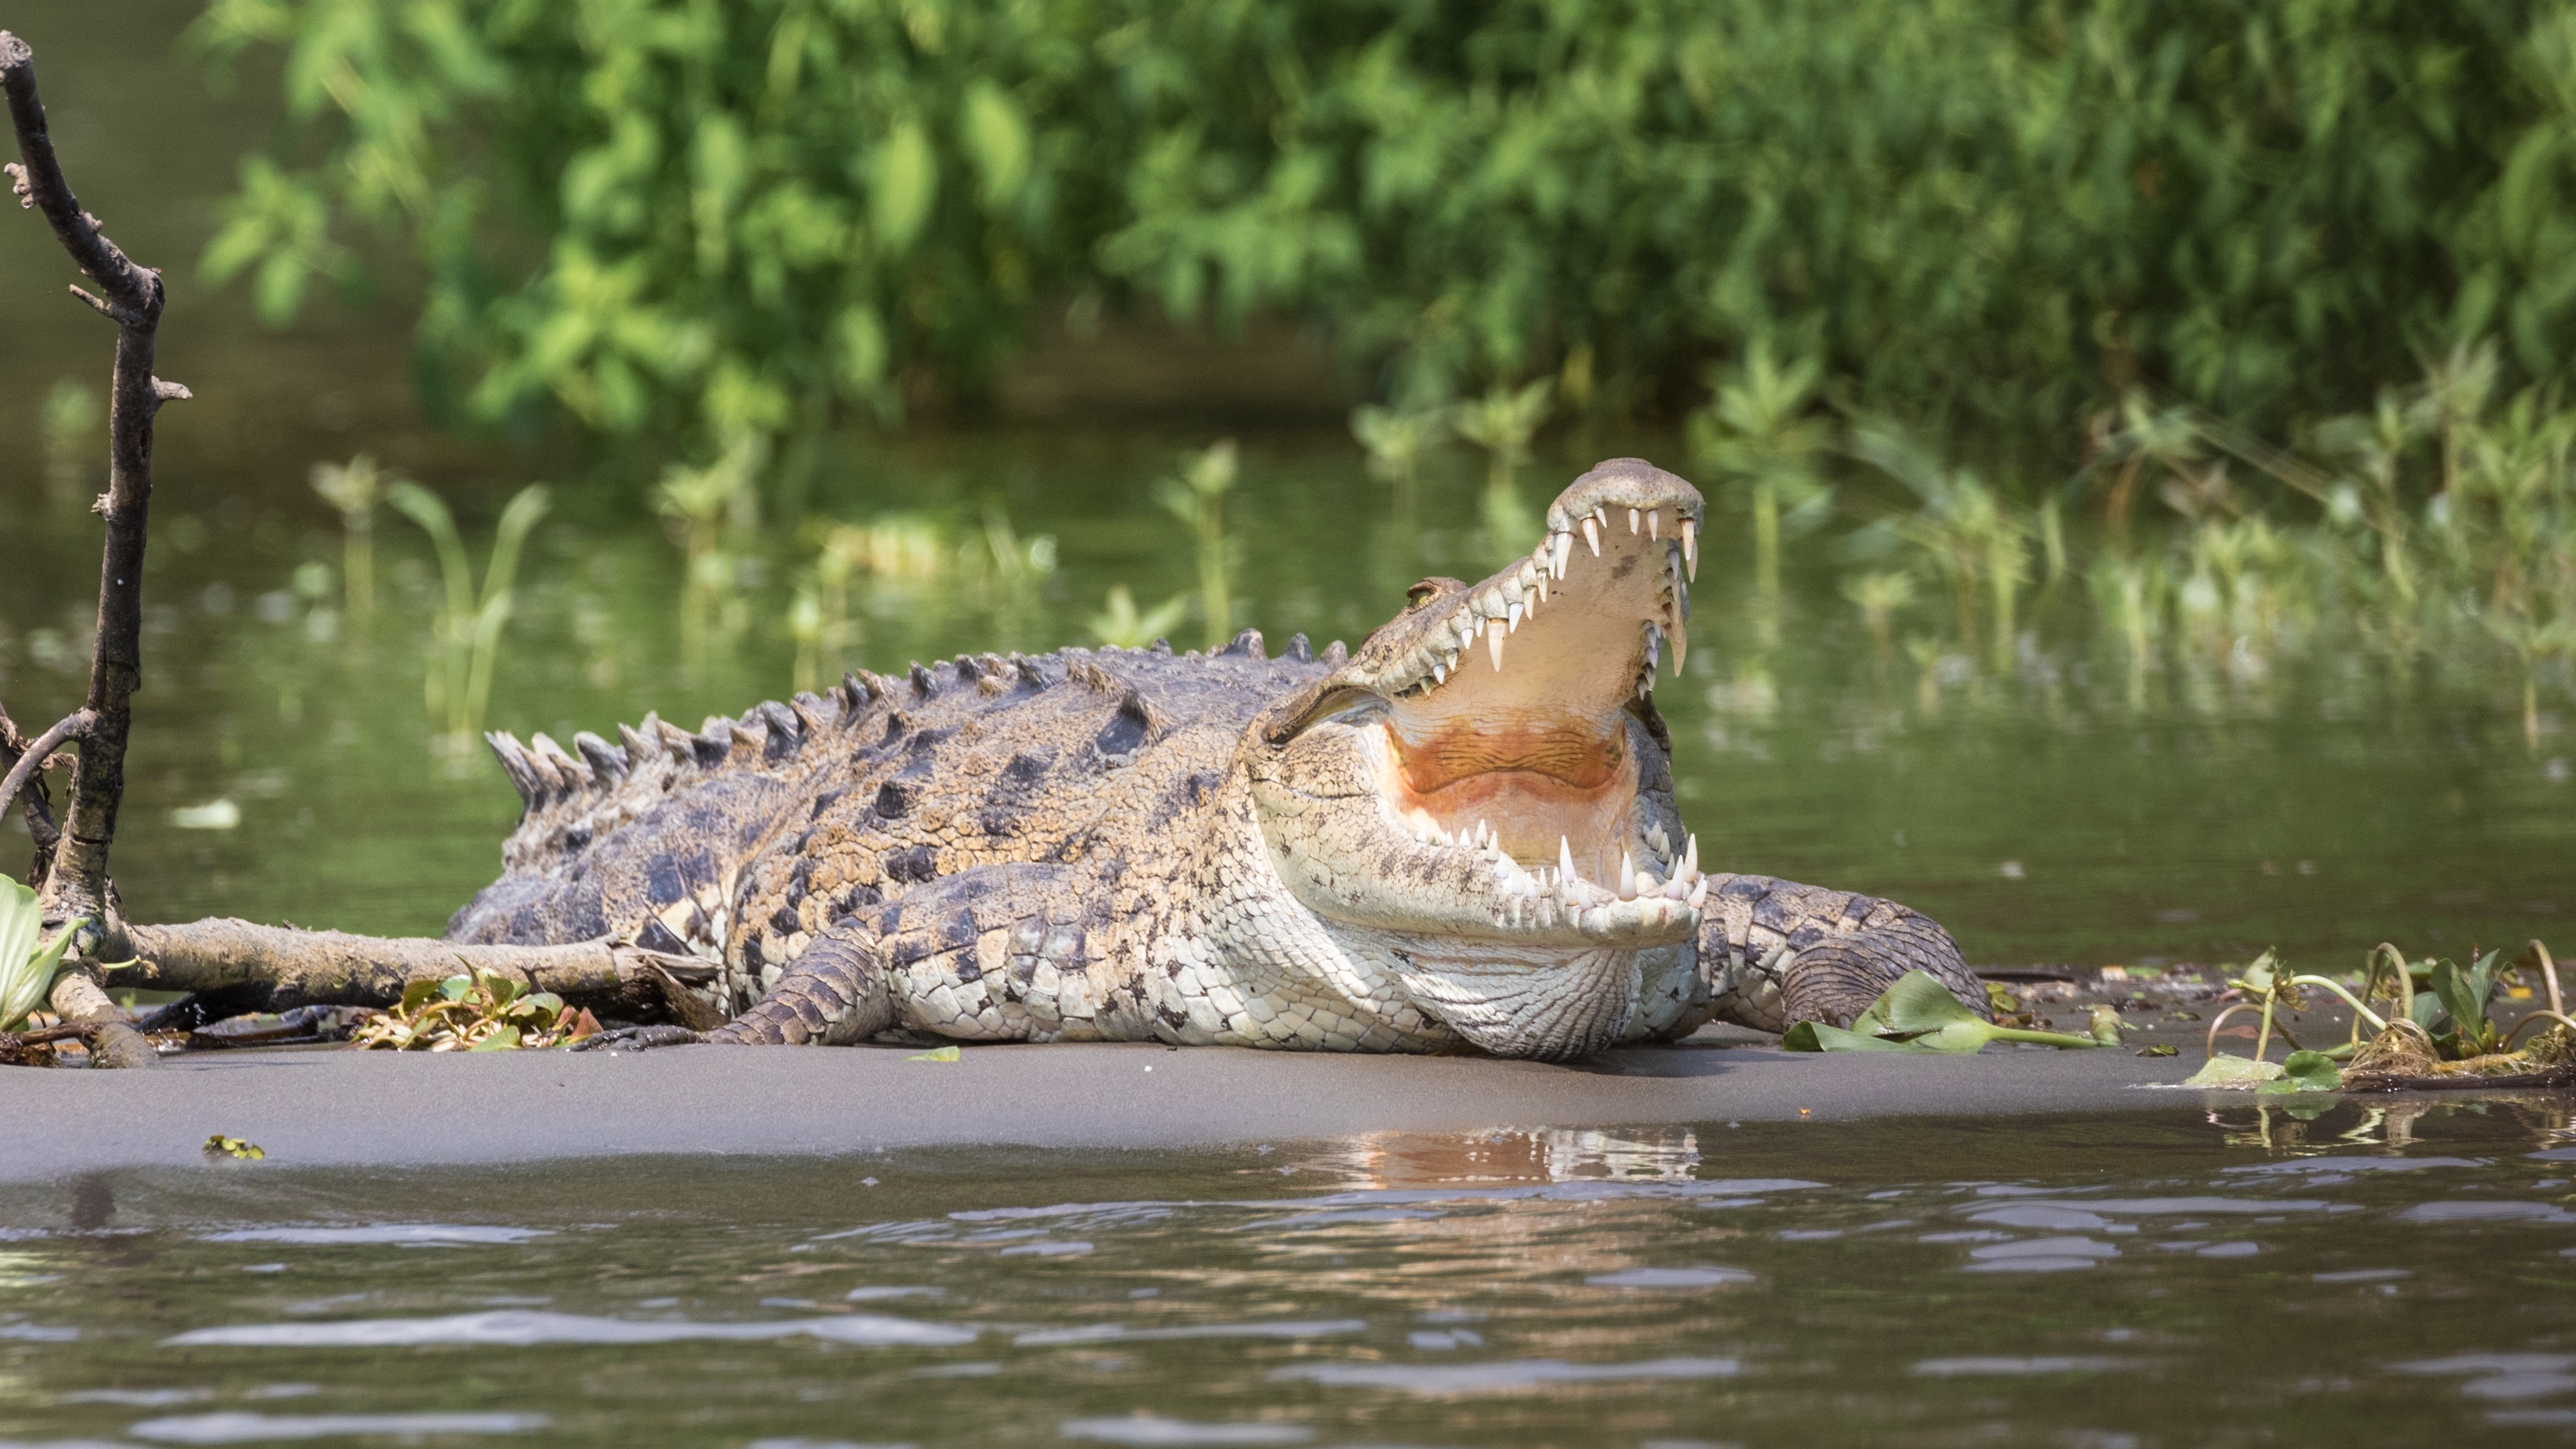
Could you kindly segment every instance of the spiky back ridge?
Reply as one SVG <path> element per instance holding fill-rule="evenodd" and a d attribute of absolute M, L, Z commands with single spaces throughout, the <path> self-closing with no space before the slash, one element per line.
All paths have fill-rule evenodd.
<path fill-rule="evenodd" d="M 792 777 L 830 753 L 811 747 L 870 727 L 882 731 L 888 717 L 940 703 L 1000 702 L 1013 694 L 1073 684 L 1120 697 L 1121 712 L 1132 717 L 1142 741 L 1164 733 L 1173 701 L 1170 689 L 1139 689 L 1129 675 L 1219 661 L 1262 662 L 1267 658 L 1259 631 L 1247 629 L 1222 651 L 1175 656 L 1166 644 L 1143 650 L 1071 648 L 1040 656 L 987 653 L 912 665 L 903 678 L 857 671 L 823 694 L 799 693 L 786 702 L 766 701 L 735 717 L 711 716 L 693 733 L 648 714 L 635 726 L 618 725 L 619 744 L 587 731 L 575 734 L 570 751 L 540 731 L 523 743 L 507 731 L 485 736 L 523 802 L 523 818 L 503 846 L 505 874 L 543 873 L 654 809 L 674 792 L 729 772 L 757 771 Z M 1281 658 L 1305 663 L 1315 658 L 1303 634 L 1294 637 Z M 1337 659 L 1343 647 L 1336 642 L 1327 657 Z"/>

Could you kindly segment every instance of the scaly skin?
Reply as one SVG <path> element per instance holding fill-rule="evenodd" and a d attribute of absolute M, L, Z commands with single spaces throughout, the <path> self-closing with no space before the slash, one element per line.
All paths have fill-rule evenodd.
<path fill-rule="evenodd" d="M 1980 1013 L 1987 1003 L 1945 932 L 1904 906 L 1750 875 L 1703 874 L 1673 798 L 1669 739 L 1650 697 L 1658 655 L 1682 652 L 1701 498 L 1685 481 L 1635 460 L 1612 460 L 1566 489 L 1533 556 L 1476 585 L 1432 579 L 1356 652 L 1311 653 L 1301 635 L 1275 659 L 1252 630 L 1215 654 L 1070 649 L 1038 658 L 964 657 L 711 721 L 696 735 L 648 719 L 623 742 L 492 739 L 529 809 L 504 851 L 507 870 L 451 923 L 450 939 L 494 944 L 613 939 L 723 964 L 697 1023 L 616 1034 L 626 1042 L 856 1042 L 896 1029 L 973 1041 L 1134 1040 L 1341 1050 L 1426 1051 L 1468 1045 L 1505 1055 L 1561 1059 L 1689 1032 L 1713 1017 L 1774 1031 L 1808 1018 L 1844 1024 L 1906 968 L 1930 969 Z"/>

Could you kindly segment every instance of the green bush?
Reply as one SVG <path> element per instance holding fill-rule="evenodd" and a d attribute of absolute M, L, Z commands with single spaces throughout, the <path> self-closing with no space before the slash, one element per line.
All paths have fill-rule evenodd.
<path fill-rule="evenodd" d="M 1306 0 L 214 0 L 197 33 L 215 55 L 279 48 L 294 129 L 273 155 L 250 158 L 206 268 L 248 276 L 273 322 L 392 237 L 425 272 L 419 342 L 465 412 L 488 419 L 555 404 L 605 434 L 768 432 L 977 391 L 1046 305 L 1080 318 L 1139 299 L 1220 324 L 1264 307 L 1320 321 L 1380 393 L 1411 407 L 1545 376 L 1576 407 L 1680 413 L 1699 400 L 1702 367 L 1765 340 L 1784 358 L 1816 358 L 1838 402 L 2072 442 L 2072 420 L 2139 380 L 2229 417 L 2272 423 L 2365 405 L 2375 384 L 2464 339 L 2495 334 L 2523 381 L 2565 377 L 2576 322 L 2576 10 L 2562 0 L 2285 0 L 2266 6 L 2097 0 Z"/>

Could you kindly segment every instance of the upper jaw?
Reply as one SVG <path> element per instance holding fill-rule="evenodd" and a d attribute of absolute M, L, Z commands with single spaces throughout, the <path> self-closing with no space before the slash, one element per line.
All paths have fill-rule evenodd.
<path fill-rule="evenodd" d="M 1668 640 L 1677 673 L 1687 655 L 1688 581 L 1695 576 L 1698 536 L 1705 504 L 1692 484 L 1641 460 L 1613 459 L 1598 465 L 1566 488 L 1547 510 L 1548 532 L 1529 553 L 1474 586 L 1430 579 L 1416 589 L 1417 605 L 1370 639 L 1348 671 L 1349 680 L 1392 700 L 1440 691 L 1465 666 L 1482 661 L 1499 674 L 1523 625 L 1555 608 L 1560 597 L 1592 606 L 1585 624 L 1607 633 L 1590 641 L 1598 656 L 1625 659 L 1627 684 L 1637 697 L 1649 693 L 1657 663 Z M 1629 635 L 1624 652 L 1613 642 L 1623 630 Z"/>

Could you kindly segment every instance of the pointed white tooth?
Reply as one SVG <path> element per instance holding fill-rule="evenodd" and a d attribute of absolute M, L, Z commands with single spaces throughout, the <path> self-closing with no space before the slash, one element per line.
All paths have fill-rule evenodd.
<path fill-rule="evenodd" d="M 1687 883 L 1678 876 L 1664 883 L 1661 894 L 1668 900 L 1679 902 L 1685 900 L 1688 894 Z"/>
<path fill-rule="evenodd" d="M 1435 683 L 1445 683 L 1447 670 L 1445 664 L 1435 664 L 1433 671 Z"/>
<path fill-rule="evenodd" d="M 1683 673 L 1688 644 L 1687 625 L 1676 618 L 1665 627 L 1672 641 L 1674 661 L 1674 672 L 1677 678 Z"/>
<path fill-rule="evenodd" d="M 1703 909 L 1707 893 L 1708 879 L 1703 876 L 1694 885 L 1687 898 L 1687 903 L 1695 910 Z"/>
<path fill-rule="evenodd" d="M 1507 612 L 1507 626 L 1510 631 L 1515 632 L 1524 614 L 1523 604 L 1519 600 L 1515 600 L 1508 605 Z"/>
<path fill-rule="evenodd" d="M 1562 580 L 1565 576 L 1569 560 L 1573 536 L 1570 530 L 1553 535 L 1552 572 L 1556 579 Z"/>
<path fill-rule="evenodd" d="M 1579 878 L 1574 866 L 1567 837 L 1560 835 L 1560 854 L 1558 864 L 1560 880 L 1569 883 Z"/>
<path fill-rule="evenodd" d="M 1638 532 L 1640 527 L 1640 510 L 1632 506 L 1628 511 L 1628 522 L 1632 535 Z"/>
<path fill-rule="evenodd" d="M 1660 509 L 1647 510 L 1646 517 L 1647 528 L 1650 539 L 1660 541 Z"/>
<path fill-rule="evenodd" d="M 1591 515 L 1605 530 L 1609 522 L 1609 515 L 1605 505 L 1597 505 Z"/>
<path fill-rule="evenodd" d="M 1636 896 L 1639 884 L 1631 853 L 1623 849 L 1619 883 L 1619 894 L 1622 899 L 1631 899 Z"/>
<path fill-rule="evenodd" d="M 1497 673 L 1501 670 L 1506 629 L 1501 621 L 1495 621 L 1486 636 L 1493 667 Z"/>
<path fill-rule="evenodd" d="M 1598 521 L 1588 516 L 1581 525 L 1587 546 L 1595 557 L 1600 556 L 1600 538 Z"/>
<path fill-rule="evenodd" d="M 1536 583 L 1536 598 L 1539 603 L 1545 603 L 1548 598 L 1548 591 L 1549 575 L 1543 572 Z"/>
<path fill-rule="evenodd" d="M 1695 581 L 1697 520 L 1685 515 L 1680 522 L 1683 555 L 1691 579 Z"/>
<path fill-rule="evenodd" d="M 1697 876 L 1700 871 L 1698 846 L 1695 833 L 1691 833 L 1687 838 L 1684 859 L 1684 868 L 1689 875 Z"/>

